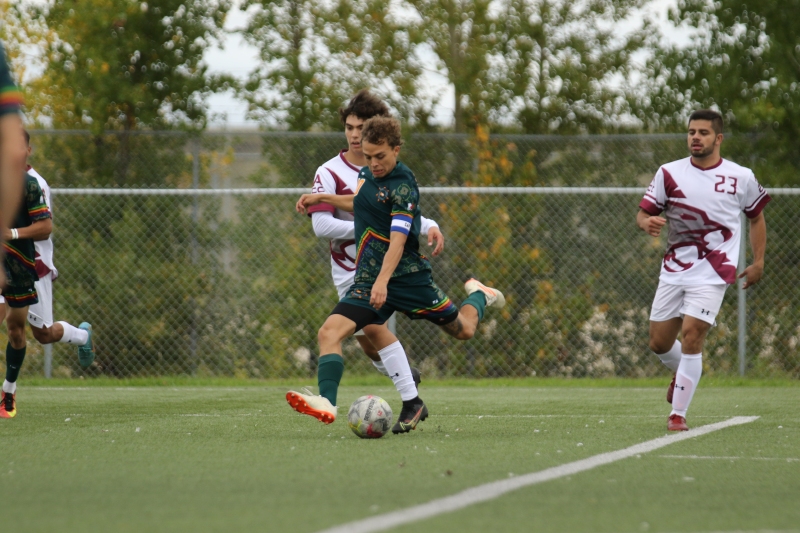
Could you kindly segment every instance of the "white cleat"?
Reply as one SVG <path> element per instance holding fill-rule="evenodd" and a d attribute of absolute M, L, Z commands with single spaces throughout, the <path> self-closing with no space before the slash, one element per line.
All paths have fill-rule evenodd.
<path fill-rule="evenodd" d="M 484 292 L 487 307 L 494 307 L 499 309 L 505 306 L 505 298 L 501 291 L 486 286 L 474 278 L 470 278 L 465 284 L 465 289 L 468 295 L 478 291 Z"/>
<path fill-rule="evenodd" d="M 291 407 L 300 413 L 309 415 L 317 419 L 326 424 L 330 424 L 335 421 L 337 414 L 337 407 L 332 405 L 328 399 L 318 395 L 313 395 L 309 389 L 303 389 L 303 392 L 290 391 L 286 393 L 286 398 Z"/>

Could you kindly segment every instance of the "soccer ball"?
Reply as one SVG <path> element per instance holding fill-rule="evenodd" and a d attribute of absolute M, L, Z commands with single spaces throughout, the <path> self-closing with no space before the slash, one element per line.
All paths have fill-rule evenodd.
<path fill-rule="evenodd" d="M 392 425 L 393 415 L 392 410 L 386 401 L 377 396 L 371 395 L 367 395 L 359 398 L 353 402 L 348 412 L 348 425 L 353 432 L 360 438 L 379 438 L 388 433 Z"/>

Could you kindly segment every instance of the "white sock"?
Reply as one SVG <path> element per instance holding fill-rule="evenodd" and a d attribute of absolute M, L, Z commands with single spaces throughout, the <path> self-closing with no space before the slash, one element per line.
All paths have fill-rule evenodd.
<path fill-rule="evenodd" d="M 387 377 L 391 376 L 390 375 L 382 361 L 372 361 L 372 363 L 377 370 L 382 374 Z"/>
<path fill-rule="evenodd" d="M 656 354 L 659 358 L 668 368 L 674 372 L 678 369 L 681 359 L 682 346 L 680 341 L 676 340 L 671 349 L 667 352 L 663 354 Z"/>
<path fill-rule="evenodd" d="M 62 337 L 58 342 L 81 346 L 85 344 L 88 340 L 88 333 L 87 331 L 73 326 L 63 321 L 56 322 L 63 327 L 64 332 Z"/>
<path fill-rule="evenodd" d="M 413 380 L 408 360 L 405 352 L 400 342 L 396 341 L 378 352 L 389 375 L 392 379 L 403 401 L 412 400 L 418 396 L 416 386 Z"/>
<path fill-rule="evenodd" d="M 15 394 L 16 388 L 16 382 L 12 383 L 6 380 L 4 380 L 2 387 L 2 391 L 7 393 L 14 394 Z"/>
<path fill-rule="evenodd" d="M 702 354 L 682 354 L 680 365 L 677 370 L 676 381 L 672 404 L 673 408 L 671 414 L 676 414 L 685 417 L 693 396 L 702 374 Z"/>

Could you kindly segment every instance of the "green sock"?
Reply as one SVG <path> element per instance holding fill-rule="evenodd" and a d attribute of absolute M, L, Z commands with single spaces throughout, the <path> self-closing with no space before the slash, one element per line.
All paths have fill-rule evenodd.
<path fill-rule="evenodd" d="M 486 298 L 483 292 L 479 291 L 476 291 L 471 294 L 468 297 L 462 304 L 462 308 L 466 305 L 470 305 L 476 308 L 479 317 L 479 321 L 482 320 L 485 312 L 486 302 Z"/>
<path fill-rule="evenodd" d="M 23 362 L 26 354 L 26 345 L 20 349 L 14 349 L 10 343 L 8 343 L 6 348 L 6 380 L 11 383 L 16 382 Z"/>
<path fill-rule="evenodd" d="M 341 355 L 334 353 L 321 356 L 319 360 L 318 371 L 318 383 L 320 395 L 324 397 L 330 401 L 332 405 L 336 406 L 338 387 L 344 371 L 344 363 Z"/>

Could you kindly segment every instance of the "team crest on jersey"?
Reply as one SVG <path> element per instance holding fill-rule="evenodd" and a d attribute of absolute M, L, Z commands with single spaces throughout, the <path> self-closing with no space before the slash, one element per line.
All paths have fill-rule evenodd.
<path fill-rule="evenodd" d="M 376 198 L 378 202 L 384 203 L 388 201 L 390 196 L 390 192 L 388 188 L 386 187 L 380 187 L 379 186 L 377 194 L 376 192 Z"/>

